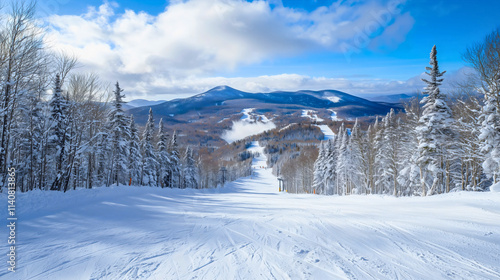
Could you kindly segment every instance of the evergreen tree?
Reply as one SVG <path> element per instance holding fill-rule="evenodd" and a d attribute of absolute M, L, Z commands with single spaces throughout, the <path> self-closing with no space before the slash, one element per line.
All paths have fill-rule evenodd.
<path fill-rule="evenodd" d="M 170 162 L 170 169 L 169 167 L 170 175 L 170 181 L 169 186 L 171 187 L 180 188 L 180 175 L 181 177 L 180 170 L 180 160 L 178 147 L 177 140 L 177 135 L 175 131 L 174 132 L 171 137 L 168 147 Z"/>
<path fill-rule="evenodd" d="M 149 113 L 148 120 L 144 129 L 143 136 L 141 142 L 142 159 L 141 178 L 141 185 L 147 185 L 152 186 L 156 185 L 156 179 L 157 161 L 155 155 L 155 151 L 153 143 L 154 139 L 153 135 L 154 131 L 154 125 L 153 112 L 150 107 Z"/>
<path fill-rule="evenodd" d="M 158 148 L 158 179 L 161 186 L 162 187 L 168 186 L 168 182 L 171 176 L 169 171 L 171 166 L 168 150 L 168 135 L 165 130 L 163 123 L 163 119 L 161 118 L 159 123 L 158 140 L 157 146 Z"/>
<path fill-rule="evenodd" d="M 112 145 L 111 154 L 112 152 L 112 163 L 111 182 L 118 184 L 125 184 L 127 178 L 126 177 L 128 173 L 127 154 L 128 138 L 129 140 L 127 119 L 122 108 L 124 102 L 122 98 L 126 97 L 122 94 L 123 90 L 120 87 L 118 81 L 115 86 L 113 105 L 113 108 L 109 115 L 110 130 Z"/>
<path fill-rule="evenodd" d="M 183 159 L 183 188 L 198 188 L 198 171 L 195 160 L 193 157 L 193 152 L 191 148 L 187 146 Z"/>
<path fill-rule="evenodd" d="M 314 164 L 313 185 L 312 189 L 313 188 L 317 194 L 321 194 L 324 192 L 325 176 L 326 161 L 328 160 L 327 155 L 327 149 L 328 141 L 321 141 L 319 147 L 318 157 Z"/>
<path fill-rule="evenodd" d="M 467 50 L 463 55 L 464 59 L 474 71 L 470 84 L 474 91 L 484 95 L 484 103 L 479 118 L 481 126 L 479 135 L 481 152 L 483 157 L 482 166 L 484 173 L 496 183 L 500 181 L 500 82 L 500 29 L 499 27 L 485 37 L 483 41 L 477 43 L 467 48 Z M 474 175 L 473 183 L 476 188 L 480 179 L 478 175 Z M 470 162 L 472 167 L 477 164 Z M 473 173 L 477 173 L 477 169 Z"/>
<path fill-rule="evenodd" d="M 500 73 L 498 80 L 490 85 L 484 96 L 484 105 L 479 119 L 481 123 L 481 129 L 479 137 L 481 141 L 481 150 L 484 155 L 484 160 L 482 164 L 483 169 L 489 178 L 493 178 L 493 183 L 497 183 L 500 179 L 499 174 L 500 176 Z"/>
<path fill-rule="evenodd" d="M 61 190 L 64 171 L 65 148 L 67 136 L 66 110 L 67 104 L 62 94 L 60 76 L 57 74 L 54 83 L 54 88 L 53 95 L 50 102 L 51 114 L 51 128 L 49 141 L 50 141 L 52 147 L 55 164 L 55 171 L 56 173 L 55 178 L 51 186 L 51 190 Z"/>
<path fill-rule="evenodd" d="M 140 142 L 137 128 L 136 127 L 133 115 L 130 117 L 129 130 L 128 128 L 129 133 L 128 150 L 128 172 L 129 182 L 134 185 L 140 184 L 140 175 L 141 177 L 140 168 L 141 162 L 142 162 L 140 150 Z"/>
<path fill-rule="evenodd" d="M 448 147 L 452 146 L 454 136 L 453 125 L 453 120 L 450 109 L 444 100 L 444 96 L 440 91 L 439 87 L 443 81 L 442 77 L 445 72 L 440 72 L 438 64 L 436 46 L 433 46 L 430 56 L 430 65 L 433 67 L 426 67 L 426 73 L 431 79 L 422 79 L 427 85 L 424 92 L 426 95 L 422 100 L 423 106 L 423 110 L 417 129 L 419 143 L 418 150 L 419 155 L 418 162 L 421 169 L 421 173 L 422 195 L 432 195 L 436 188 L 440 188 L 444 185 L 445 179 L 445 167 L 447 160 L 446 154 Z"/>
<path fill-rule="evenodd" d="M 351 135 L 349 138 L 348 146 L 349 148 L 349 169 L 352 171 L 349 174 L 350 189 L 355 193 L 360 193 L 364 192 L 365 184 L 366 181 L 365 174 L 366 167 L 364 163 L 363 153 L 364 147 L 363 138 L 361 134 L 360 127 L 357 118 L 352 129 Z"/>
<path fill-rule="evenodd" d="M 349 182 L 349 165 L 348 142 L 348 136 L 347 131 L 344 126 L 343 122 L 338 133 L 339 138 L 336 144 L 337 151 L 338 155 L 338 159 L 336 163 L 337 183 L 336 183 L 338 190 L 338 194 L 342 194 L 346 195 L 348 191 L 347 186 L 348 188 Z"/>
<path fill-rule="evenodd" d="M 384 125 L 379 123 L 378 115 L 374 125 L 374 155 L 375 153 L 374 160 L 374 177 L 373 175 L 374 180 L 373 191 L 374 194 L 379 194 L 383 193 L 382 183 L 383 179 L 382 175 L 384 172 L 384 158 L 383 154 L 384 136 L 383 138 L 384 132 Z"/>
<path fill-rule="evenodd" d="M 338 161 L 337 143 L 339 138 L 337 134 L 335 137 L 327 141 L 325 146 L 326 150 L 325 158 L 326 156 L 326 163 L 324 167 L 324 171 L 325 175 L 324 178 L 324 194 L 340 194 L 337 188 L 338 184 L 337 179 L 337 159 Z"/>
<path fill-rule="evenodd" d="M 415 97 L 410 103 L 405 106 L 405 110 L 406 116 L 405 120 L 400 127 L 400 131 L 401 131 L 399 139 L 401 147 L 400 157 L 404 162 L 401 167 L 397 180 L 399 185 L 402 187 L 402 191 L 401 195 L 413 195 L 415 190 L 420 190 L 421 185 L 420 182 L 420 169 L 417 163 L 419 155 L 416 151 L 418 146 L 418 134 L 416 131 L 421 114 L 421 109 L 419 104 L 419 100 Z"/>

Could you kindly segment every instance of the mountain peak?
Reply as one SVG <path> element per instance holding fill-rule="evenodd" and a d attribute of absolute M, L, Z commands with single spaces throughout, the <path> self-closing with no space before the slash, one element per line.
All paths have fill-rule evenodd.
<path fill-rule="evenodd" d="M 222 86 L 217 86 L 209 90 L 209 92 L 214 91 L 220 91 L 231 90 L 235 90 L 235 89 L 229 86 L 225 85 L 220 85 Z"/>

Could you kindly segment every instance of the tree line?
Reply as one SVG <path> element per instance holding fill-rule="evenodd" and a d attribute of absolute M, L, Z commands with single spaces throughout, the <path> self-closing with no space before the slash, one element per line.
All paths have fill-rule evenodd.
<path fill-rule="evenodd" d="M 493 183 L 500 182 L 500 28 L 486 37 L 484 41 L 468 48 L 462 58 L 476 71 L 469 76 L 467 81 L 459 85 L 460 95 L 452 101 L 440 90 L 444 73 L 439 70 L 436 46 L 433 47 L 430 56 L 430 67 L 426 67 L 426 73 L 429 78 L 423 80 L 426 84 L 422 100 L 415 99 L 406 104 L 404 112 L 397 114 L 392 109 L 382 120 L 377 117 L 374 124 L 362 131 L 358 122 L 349 130 L 342 124 L 335 138 L 320 144 L 318 157 L 314 164 L 314 179 L 310 192 L 344 195 L 356 193 L 361 194 L 389 194 L 397 196 L 419 195 L 423 196 L 450 192 L 456 190 L 482 190 Z"/>
<path fill-rule="evenodd" d="M 161 119 L 156 130 L 152 110 L 142 134 L 135 123 L 133 116 L 127 116 L 123 109 L 123 91 L 117 82 L 113 93 L 111 107 L 108 103 L 108 90 L 95 74 L 72 73 L 78 61 L 72 56 L 53 52 L 44 45 L 44 31 L 34 24 L 35 4 L 13 3 L 11 13 L 1 19 L 0 39 L 0 184 L 4 185 L 8 168 L 15 168 L 17 187 L 20 191 L 39 189 L 65 191 L 79 187 L 91 188 L 95 186 L 122 184 L 185 188 L 198 188 L 198 165 L 191 148 L 187 147 L 182 154 L 177 142 L 177 134 L 168 135 Z"/>

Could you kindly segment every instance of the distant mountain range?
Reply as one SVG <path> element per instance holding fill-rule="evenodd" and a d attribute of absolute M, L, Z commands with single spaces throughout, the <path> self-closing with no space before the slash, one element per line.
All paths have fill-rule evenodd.
<path fill-rule="evenodd" d="M 135 99 L 126 103 L 124 107 L 125 109 L 129 109 L 139 107 L 148 106 L 152 106 L 166 102 L 166 100 L 150 101 L 151 100 L 139 99 Z"/>
<path fill-rule="evenodd" d="M 240 139 L 244 135 L 252 135 L 274 127 L 279 130 L 292 124 L 301 124 L 322 123 L 334 127 L 338 125 L 338 121 L 353 121 L 357 118 L 364 120 L 372 121 L 374 115 L 386 115 L 392 107 L 397 110 L 402 109 L 401 105 L 396 103 L 372 101 L 335 90 L 326 90 L 318 91 L 302 90 L 293 92 L 279 91 L 268 93 L 251 93 L 242 91 L 226 86 L 220 86 L 188 98 L 178 99 L 162 102 L 156 101 L 152 103 L 145 100 L 133 100 L 126 108 L 128 114 L 133 114 L 137 124 L 142 126 L 146 123 L 150 107 L 153 111 L 156 126 L 161 117 L 169 131 L 177 131 L 179 138 L 183 145 L 206 146 L 207 148 L 224 145 L 229 138 Z"/>
<path fill-rule="evenodd" d="M 417 96 L 419 94 L 415 93 L 411 93 L 413 94 L 401 94 L 381 95 L 372 95 L 374 94 L 368 95 L 369 94 L 359 96 L 368 100 L 378 102 L 393 103 L 397 103 L 399 104 L 404 103 Z"/>
<path fill-rule="evenodd" d="M 313 91 L 305 90 L 293 92 L 279 91 L 268 93 L 249 93 L 226 86 L 218 86 L 206 92 L 188 98 L 171 100 L 157 104 L 149 104 L 145 106 L 131 108 L 127 111 L 133 115 L 138 123 L 142 124 L 146 122 L 149 108 L 152 108 L 156 118 L 162 118 L 168 123 L 188 123 L 205 118 L 214 118 L 218 121 L 239 113 L 246 108 L 255 108 L 255 112 L 268 114 L 276 119 L 296 113 L 301 113 L 301 110 L 312 110 L 317 112 L 318 117 L 329 119 L 334 109 L 337 118 L 346 119 L 351 119 L 376 115 L 385 115 L 392 108 L 401 108 L 396 104 L 390 104 L 369 100 L 351 95 L 340 91 L 332 90 Z M 145 104 L 145 100 L 138 102 L 133 104 Z"/>

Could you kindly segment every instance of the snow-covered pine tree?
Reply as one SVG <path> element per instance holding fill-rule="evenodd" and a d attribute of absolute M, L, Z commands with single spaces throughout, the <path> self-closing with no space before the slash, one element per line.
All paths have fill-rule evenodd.
<path fill-rule="evenodd" d="M 326 151 L 324 169 L 324 193 L 328 195 L 336 194 L 340 194 L 340 193 L 337 187 L 338 186 L 337 177 L 337 166 L 338 154 L 337 145 L 339 137 L 336 134 L 335 137 L 327 141 L 325 147 Z"/>
<path fill-rule="evenodd" d="M 111 170 L 112 168 L 110 183 L 125 184 L 127 180 L 128 168 L 127 160 L 128 132 L 128 127 L 127 118 L 124 114 L 122 107 L 124 103 L 123 98 L 126 97 L 122 94 L 123 90 L 120 87 L 117 81 L 115 85 L 113 106 L 108 117 L 110 125 L 110 132 L 112 144 L 111 152 L 112 154 L 112 161 Z"/>
<path fill-rule="evenodd" d="M 379 194 L 383 193 L 383 189 L 381 185 L 382 179 L 383 181 L 382 175 L 384 171 L 384 165 L 382 153 L 383 153 L 384 137 L 383 138 L 384 130 L 383 119 L 381 124 L 379 123 L 379 119 L 377 115 L 373 128 L 374 138 L 374 168 L 374 173 L 373 177 L 374 181 L 372 193 Z"/>
<path fill-rule="evenodd" d="M 315 162 L 314 164 L 313 187 L 312 187 L 317 194 L 322 194 L 324 191 L 325 175 L 325 170 L 327 158 L 327 148 L 328 142 L 326 141 L 321 141 L 319 146 L 318 157 Z"/>
<path fill-rule="evenodd" d="M 485 173 L 489 177 L 493 179 L 493 183 L 496 183 L 500 181 L 500 108 L 500 74 L 498 74 L 498 79 L 490 85 L 484 95 L 484 105 L 479 119 L 481 122 L 481 129 L 479 137 L 481 141 L 481 150 L 485 156 L 482 166 Z"/>
<path fill-rule="evenodd" d="M 336 144 L 336 148 L 338 155 L 337 159 L 336 166 L 337 179 L 336 186 L 338 190 L 337 192 L 340 196 L 341 194 L 346 195 L 348 194 L 348 189 L 347 189 L 349 182 L 348 170 L 349 166 L 348 140 L 347 130 L 345 128 L 344 123 L 343 122 L 337 134 L 339 138 Z"/>
<path fill-rule="evenodd" d="M 67 137 L 66 122 L 66 109 L 67 105 L 62 93 L 61 83 L 59 75 L 56 75 L 54 82 L 54 91 L 50 102 L 51 114 L 51 128 L 49 140 L 51 144 L 53 153 L 53 159 L 55 166 L 55 177 L 50 190 L 61 190 L 63 175 L 65 171 L 64 165 L 66 141 Z"/>
<path fill-rule="evenodd" d="M 484 158 L 482 165 L 485 174 L 496 183 L 500 181 L 500 82 L 500 28 L 498 28 L 486 36 L 483 41 L 475 44 L 468 48 L 463 57 L 466 62 L 475 70 L 473 79 L 471 84 L 475 91 L 484 94 L 484 104 L 479 119 L 481 126 L 481 131 L 479 137 L 481 141 L 480 145 Z"/>
<path fill-rule="evenodd" d="M 177 135 L 176 131 L 174 131 L 171 137 L 168 147 L 170 162 L 170 181 L 169 186 L 172 187 L 176 188 L 180 188 L 180 178 L 181 174 L 180 173 L 180 160 L 178 147 L 177 140 Z"/>
<path fill-rule="evenodd" d="M 157 161 L 155 155 L 155 151 L 153 143 L 154 139 L 153 135 L 154 131 L 154 125 L 153 112 L 150 107 L 149 113 L 148 120 L 144 129 L 143 136 L 141 140 L 142 159 L 141 178 L 141 184 L 143 185 L 156 186 L 156 179 Z"/>
<path fill-rule="evenodd" d="M 376 133 L 374 131 L 373 127 L 370 125 L 367 130 L 366 135 L 366 147 L 364 153 L 363 153 L 365 160 L 366 169 L 364 170 L 366 175 L 366 186 L 365 188 L 366 194 L 372 194 L 374 190 L 375 180 L 375 158 L 376 154 L 375 145 L 375 137 Z"/>
<path fill-rule="evenodd" d="M 399 187 L 398 180 L 399 172 L 401 168 L 401 142 L 400 119 L 397 119 L 395 115 L 394 109 L 391 108 L 389 113 L 386 118 L 385 131 L 384 135 L 386 147 L 386 159 L 388 164 L 387 167 L 388 167 L 386 171 L 389 178 L 389 182 L 393 185 L 388 187 L 388 193 L 392 193 L 395 197 L 396 196 L 400 195 L 401 191 Z"/>
<path fill-rule="evenodd" d="M 361 133 L 359 124 L 357 118 L 352 129 L 348 144 L 349 148 L 350 170 L 349 176 L 349 180 L 351 185 L 351 191 L 354 193 L 361 193 L 365 192 L 366 175 L 365 172 L 367 169 L 364 158 L 364 154 L 363 152 L 365 147 Z"/>
<path fill-rule="evenodd" d="M 436 189 L 443 190 L 446 181 L 445 174 L 446 165 L 448 160 L 447 155 L 447 149 L 453 146 L 453 141 L 455 132 L 451 129 L 454 121 L 450 109 L 444 100 L 445 96 L 440 91 L 439 87 L 443 81 L 442 77 L 445 72 L 440 72 L 438 63 L 436 46 L 433 46 L 430 56 L 430 63 L 431 67 L 426 67 L 426 73 L 431 79 L 422 79 L 427 85 L 424 92 L 426 95 L 422 100 L 423 110 L 417 129 L 419 143 L 418 150 L 419 154 L 418 163 L 421 168 L 421 173 L 422 195 L 432 195 Z"/>
<path fill-rule="evenodd" d="M 193 150 L 189 147 L 187 147 L 183 158 L 183 188 L 198 188 L 198 169 L 196 165 L 196 162 L 193 156 Z"/>
<path fill-rule="evenodd" d="M 102 129 L 97 135 L 96 155 L 97 177 L 96 183 L 99 185 L 104 185 L 109 186 L 108 177 L 107 175 L 110 164 L 110 146 L 108 145 L 110 136 L 109 134 L 109 130 L 106 122 L 102 128 Z"/>
<path fill-rule="evenodd" d="M 129 183 L 133 185 L 137 185 L 141 183 L 140 180 L 141 173 L 140 170 L 142 161 L 141 157 L 140 146 L 140 141 L 137 128 L 136 129 L 135 121 L 133 115 L 130 118 L 129 128 L 128 129 L 129 133 L 128 146 L 128 177 Z"/>
<path fill-rule="evenodd" d="M 418 157 L 419 155 L 417 151 L 418 143 L 416 128 L 421 115 L 421 108 L 419 104 L 420 99 L 416 98 L 408 103 L 405 107 L 405 120 L 401 125 L 401 136 L 399 140 L 401 143 L 401 147 L 400 158 L 404 161 L 401 165 L 401 169 L 398 178 L 398 184 L 402 187 L 402 191 L 401 195 L 412 195 L 420 192 L 421 188 L 420 179 L 420 169 L 417 163 Z"/>
<path fill-rule="evenodd" d="M 165 130 L 162 117 L 159 123 L 159 129 L 157 137 L 158 141 L 157 145 L 158 151 L 158 178 L 160 186 L 164 187 L 168 186 L 171 174 L 170 173 L 170 160 L 168 150 L 168 135 Z"/>

